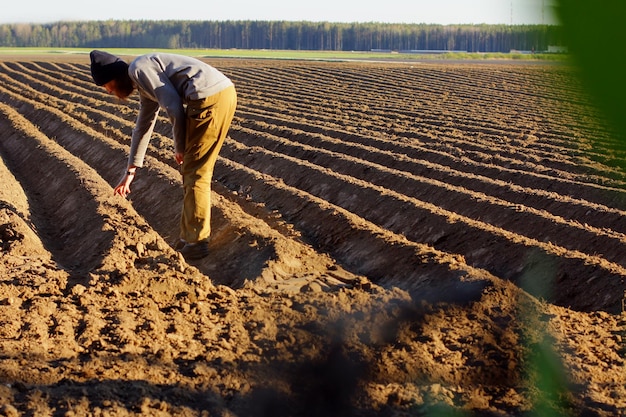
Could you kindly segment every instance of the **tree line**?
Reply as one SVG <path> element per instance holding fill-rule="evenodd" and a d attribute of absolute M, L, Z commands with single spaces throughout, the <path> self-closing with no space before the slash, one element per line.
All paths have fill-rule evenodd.
<path fill-rule="evenodd" d="M 552 45 L 563 45 L 561 27 L 557 25 L 447 25 L 425 24 L 357 23 L 340 23 L 295 21 L 173 21 L 110 20 L 106 21 L 73 21 L 38 24 L 25 23 L 0 25 L 0 47 L 68 47 L 125 48 L 204 49 L 265 49 L 288 50 L 368 51 L 375 50 L 406 51 L 424 51 L 508 52 L 512 50 L 545 51 Z"/>

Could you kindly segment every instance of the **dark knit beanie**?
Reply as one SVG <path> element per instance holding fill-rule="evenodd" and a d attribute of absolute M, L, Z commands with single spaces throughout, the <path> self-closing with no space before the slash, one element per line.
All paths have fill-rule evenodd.
<path fill-rule="evenodd" d="M 114 79 L 116 79 L 124 74 L 127 74 L 128 68 L 128 64 L 118 57 L 106 52 L 97 50 L 93 50 L 90 54 L 91 64 L 91 74 L 96 85 L 101 86 Z"/>

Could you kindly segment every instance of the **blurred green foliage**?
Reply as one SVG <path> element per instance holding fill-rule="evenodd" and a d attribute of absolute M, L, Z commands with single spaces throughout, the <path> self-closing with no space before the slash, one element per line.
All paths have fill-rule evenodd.
<path fill-rule="evenodd" d="M 556 14 L 562 26 L 569 51 L 574 62 L 580 70 L 583 82 L 591 96 L 619 136 L 621 146 L 625 146 L 626 132 L 626 73 L 625 69 L 626 41 L 626 31 L 624 27 L 626 20 L 626 2 L 622 0 L 557 0 Z"/>

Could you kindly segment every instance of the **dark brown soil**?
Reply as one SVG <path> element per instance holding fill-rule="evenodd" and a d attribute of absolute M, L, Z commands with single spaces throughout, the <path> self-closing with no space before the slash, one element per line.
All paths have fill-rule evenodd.
<path fill-rule="evenodd" d="M 130 135 L 138 105 L 136 95 L 123 104 L 91 83 L 86 55 L 49 57 L 5 57 L 0 63 L 0 401 L 0 415 L 17 416 L 626 416 L 626 315 L 623 310 L 626 270 L 626 201 L 624 159 L 569 68 L 565 65 L 321 62 L 212 59 L 236 84 L 240 100 L 235 122 L 215 169 L 211 256 L 189 265 L 170 247 L 176 241 L 182 193 L 167 119 L 159 119 L 146 164 L 139 172 L 128 201 L 114 196 L 111 190 L 125 170 Z"/>

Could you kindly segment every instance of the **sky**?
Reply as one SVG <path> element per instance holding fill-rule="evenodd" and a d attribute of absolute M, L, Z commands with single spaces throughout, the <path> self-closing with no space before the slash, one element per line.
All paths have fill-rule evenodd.
<path fill-rule="evenodd" d="M 8 7 L 3 8 L 0 17 L 0 23 L 49 23 L 65 20 L 198 20 L 281 20 L 292 21 L 363 22 L 451 24 L 555 24 L 553 6 L 556 0 L 315 0 L 304 2 L 293 0 L 207 0 L 190 2 L 177 0 L 107 0 L 95 3 L 88 0 L 16 0 Z"/>

